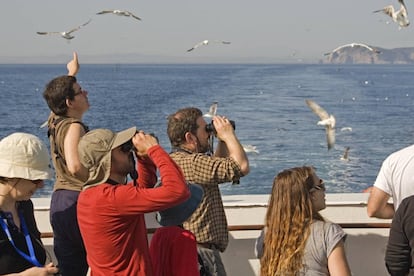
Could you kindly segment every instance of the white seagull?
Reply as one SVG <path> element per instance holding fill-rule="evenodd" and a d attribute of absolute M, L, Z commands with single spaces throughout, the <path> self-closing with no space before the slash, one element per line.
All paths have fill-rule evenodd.
<path fill-rule="evenodd" d="M 208 40 L 204 40 L 200 42 L 195 45 L 191 48 L 186 51 L 189 52 L 199 47 L 204 45 L 208 45 L 210 43 L 217 43 L 226 44 L 230 44 L 232 43 L 227 41 L 213 40 L 215 41 Z"/>
<path fill-rule="evenodd" d="M 97 15 L 106 14 L 111 13 L 120 16 L 132 17 L 138 20 L 142 20 L 141 18 L 135 15 L 131 12 L 124 10 L 120 10 L 117 9 L 113 10 L 104 10 L 100 12 L 97 13 Z"/>
<path fill-rule="evenodd" d="M 209 110 L 209 112 L 205 114 L 203 114 L 203 117 L 214 117 L 216 115 L 218 103 L 216 100 L 210 107 Z"/>
<path fill-rule="evenodd" d="M 246 145 L 242 145 L 243 148 L 246 153 L 254 153 L 259 154 L 259 150 L 257 150 L 256 146 L 248 144 Z"/>
<path fill-rule="evenodd" d="M 328 150 L 329 150 L 334 146 L 335 142 L 335 126 L 336 122 L 335 117 L 331 114 L 329 114 L 321 107 L 315 102 L 311 100 L 307 99 L 305 101 L 312 111 L 318 116 L 319 116 L 320 120 L 317 124 L 317 125 L 321 125 L 325 126 L 326 131 L 326 135 Z"/>
<path fill-rule="evenodd" d="M 68 31 L 58 32 L 37 32 L 37 34 L 42 35 L 60 34 L 61 36 L 62 37 L 68 40 L 70 40 L 74 38 L 75 37 L 71 34 L 74 32 L 78 30 L 82 27 L 85 26 L 91 22 L 91 20 L 90 18 L 87 22 L 79 26 Z"/>
<path fill-rule="evenodd" d="M 410 23 L 408 19 L 406 7 L 403 0 L 397 0 L 400 4 L 400 9 L 397 11 L 395 11 L 393 6 L 389 5 L 380 10 L 373 11 L 375 12 L 373 13 L 382 12 L 391 17 L 395 23 L 396 22 L 399 26 L 399 30 L 400 28 L 409 26 Z"/>
<path fill-rule="evenodd" d="M 330 52 L 324 53 L 325 56 L 333 54 L 341 50 L 341 49 L 350 47 L 352 48 L 357 47 L 361 47 L 366 49 L 372 52 L 378 54 L 382 52 L 365 44 L 361 43 L 357 43 L 353 42 L 353 43 L 343 45 L 336 48 Z"/>

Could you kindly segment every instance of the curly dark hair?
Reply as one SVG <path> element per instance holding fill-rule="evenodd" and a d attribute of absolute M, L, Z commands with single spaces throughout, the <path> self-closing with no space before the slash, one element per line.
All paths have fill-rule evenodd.
<path fill-rule="evenodd" d="M 179 110 L 173 114 L 169 115 L 168 118 L 167 133 L 171 143 L 172 147 L 178 147 L 184 143 L 185 139 L 185 134 L 188 132 L 195 134 L 198 127 L 197 123 L 197 119 L 202 116 L 202 112 L 200 109 L 192 107 L 188 107 Z"/>
<path fill-rule="evenodd" d="M 66 99 L 73 100 L 75 96 L 75 92 L 73 88 L 73 84 L 77 82 L 76 77 L 72 76 L 61 76 L 55 78 L 48 83 L 43 93 L 43 96 L 47 103 L 51 111 L 57 115 L 62 116 L 66 115 L 67 111 Z"/>

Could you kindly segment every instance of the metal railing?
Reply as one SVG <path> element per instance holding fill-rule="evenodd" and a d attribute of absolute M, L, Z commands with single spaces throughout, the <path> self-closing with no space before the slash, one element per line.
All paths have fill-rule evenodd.
<path fill-rule="evenodd" d="M 391 223 L 338 223 L 342 228 L 347 229 L 355 228 L 357 229 L 366 228 L 370 229 L 375 228 L 390 228 Z M 261 230 L 264 226 L 263 224 L 259 224 L 257 225 L 232 225 L 228 226 L 228 230 L 231 231 L 248 231 Z M 41 238 L 53 238 L 53 232 L 42 232 L 41 234 Z M 158 228 L 147 228 L 147 234 L 153 234 L 156 230 Z"/>

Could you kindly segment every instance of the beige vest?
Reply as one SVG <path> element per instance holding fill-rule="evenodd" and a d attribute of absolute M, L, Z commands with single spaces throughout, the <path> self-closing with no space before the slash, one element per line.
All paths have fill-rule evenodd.
<path fill-rule="evenodd" d="M 87 133 L 88 129 L 80 120 L 73 118 L 54 115 L 51 115 L 48 123 L 49 129 L 48 133 L 50 144 L 52 160 L 55 170 L 55 178 L 54 190 L 64 189 L 65 190 L 81 191 L 84 181 L 80 180 L 70 173 L 67 167 L 66 162 L 64 155 L 64 140 L 70 125 L 73 123 L 77 123 L 81 124 L 84 128 Z"/>

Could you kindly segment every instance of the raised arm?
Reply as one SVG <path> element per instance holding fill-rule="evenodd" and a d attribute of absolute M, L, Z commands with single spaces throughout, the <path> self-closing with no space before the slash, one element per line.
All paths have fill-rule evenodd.
<path fill-rule="evenodd" d="M 236 135 L 234 130 L 229 120 L 224 117 L 218 116 L 214 116 L 213 123 L 217 132 L 217 137 L 220 141 L 214 156 L 223 157 L 227 156 L 233 158 L 239 165 L 244 176 L 249 173 L 249 162 L 246 154 Z"/>
<path fill-rule="evenodd" d="M 148 151 L 151 147 L 159 145 L 156 138 L 148 134 L 145 134 L 142 130 L 133 137 L 133 141 L 136 151 L 135 153 L 138 159 L 137 169 L 139 177 L 138 180 L 138 186 L 143 187 L 150 188 L 154 186 L 157 181 L 156 168 L 155 164 L 152 161 L 148 156 Z"/>
<path fill-rule="evenodd" d="M 77 72 L 78 73 L 80 66 L 78 61 L 78 57 L 76 52 L 74 52 L 73 55 L 73 59 L 67 63 L 68 76 L 76 76 Z"/>

